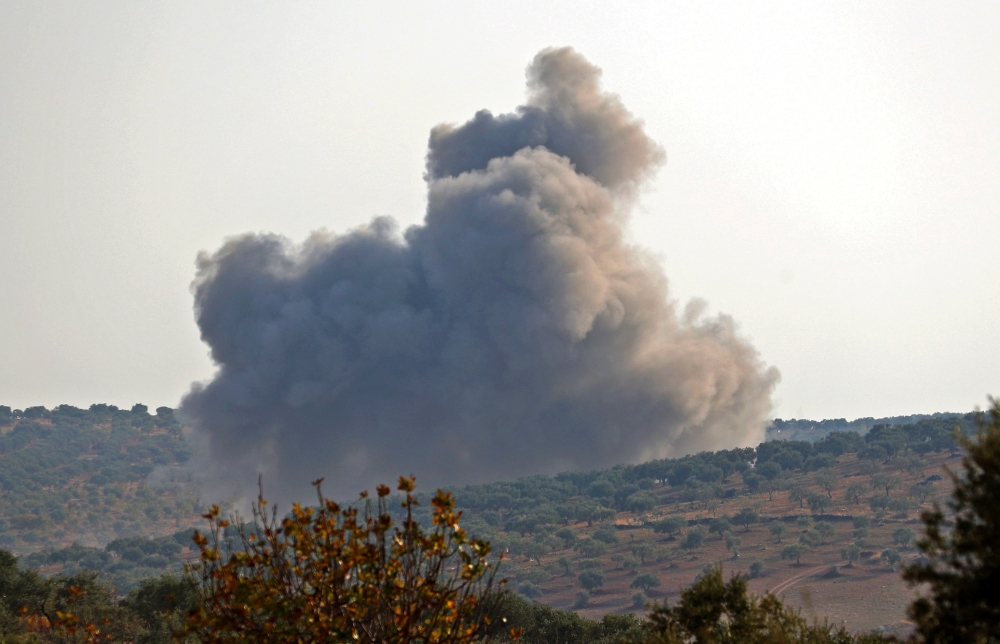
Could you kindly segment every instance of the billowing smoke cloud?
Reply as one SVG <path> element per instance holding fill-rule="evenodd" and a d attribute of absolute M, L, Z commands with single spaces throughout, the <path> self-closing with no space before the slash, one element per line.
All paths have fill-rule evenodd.
<path fill-rule="evenodd" d="M 736 332 L 729 317 L 703 318 L 698 304 L 679 314 L 668 298 L 666 279 L 653 260 L 623 241 L 623 222 L 636 190 L 664 157 L 616 96 L 601 92 L 598 70 L 569 48 L 542 51 L 528 68 L 528 102 L 513 114 L 497 116 L 483 110 L 465 125 L 433 128 L 427 160 L 428 204 L 425 222 L 399 234 L 393 222 L 384 217 L 346 235 L 314 234 L 299 246 L 275 235 L 247 235 L 229 240 L 217 253 L 200 257 L 194 287 L 198 325 L 220 370 L 210 383 L 195 385 L 182 402 L 182 411 L 208 447 L 219 472 L 252 482 L 262 470 L 269 488 L 281 495 L 302 493 L 310 479 L 326 475 L 330 491 L 343 495 L 412 472 L 426 484 L 472 481 L 598 466 L 757 441 L 778 376 Z"/>

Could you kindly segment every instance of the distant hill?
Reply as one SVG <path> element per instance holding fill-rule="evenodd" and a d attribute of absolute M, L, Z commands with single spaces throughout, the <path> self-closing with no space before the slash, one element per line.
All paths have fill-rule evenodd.
<path fill-rule="evenodd" d="M 121 537 L 168 534 L 199 522 L 198 491 L 184 467 L 192 452 L 171 409 L 163 406 L 151 415 L 143 404 L 126 411 L 111 405 L 95 404 L 86 410 L 63 404 L 51 410 L 39 406 L 17 411 L 0 405 L 0 546 L 21 553 L 78 542 L 89 545 L 103 545 Z"/>
<path fill-rule="evenodd" d="M 803 440 L 814 442 L 835 431 L 855 431 L 863 435 L 876 425 L 911 425 L 925 420 L 936 421 L 949 421 L 966 417 L 968 414 L 945 412 L 879 418 L 866 417 L 848 421 L 844 418 L 820 420 L 794 419 L 784 420 L 777 417 L 766 430 L 766 440 Z"/>

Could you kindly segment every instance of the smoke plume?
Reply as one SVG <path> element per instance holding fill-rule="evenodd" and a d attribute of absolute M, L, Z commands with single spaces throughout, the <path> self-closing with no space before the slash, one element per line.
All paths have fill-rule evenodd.
<path fill-rule="evenodd" d="M 778 372 L 765 366 L 728 317 L 703 318 L 698 303 L 679 313 L 668 297 L 666 278 L 653 260 L 623 240 L 623 224 L 636 191 L 663 160 L 663 153 L 616 97 L 600 90 L 600 72 L 570 48 L 542 50 L 528 68 L 528 104 L 500 117 L 483 110 L 462 126 L 440 125 L 431 131 L 427 161 L 428 205 L 424 223 L 399 233 L 393 221 L 383 217 L 344 235 L 315 233 L 298 246 L 275 234 L 250 234 L 228 240 L 215 254 L 200 256 L 194 290 L 197 322 L 219 371 L 210 382 L 194 385 L 182 402 L 182 413 L 207 446 L 218 474 L 252 482 L 260 471 L 277 495 L 299 495 L 310 479 L 325 476 L 333 493 L 350 495 L 371 484 L 414 472 L 424 484 L 458 483 L 598 466 L 750 443 L 761 437 Z"/>

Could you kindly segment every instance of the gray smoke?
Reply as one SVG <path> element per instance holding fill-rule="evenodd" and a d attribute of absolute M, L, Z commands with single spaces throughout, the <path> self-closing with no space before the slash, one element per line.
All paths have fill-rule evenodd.
<path fill-rule="evenodd" d="M 528 67 L 528 102 L 514 113 L 496 116 L 484 110 L 463 126 L 442 125 L 432 129 L 427 160 L 428 205 L 424 223 L 399 233 L 393 221 L 383 217 L 344 235 L 315 233 L 299 246 L 279 236 L 250 234 L 228 240 L 215 254 L 200 256 L 194 290 L 197 321 L 219 371 L 210 382 L 194 385 L 182 402 L 182 413 L 207 446 L 218 475 L 249 482 L 260 472 L 277 495 L 299 495 L 313 477 L 326 476 L 329 490 L 342 495 L 413 472 L 425 485 L 477 481 L 535 473 L 587 468 L 750 443 L 761 437 L 778 372 L 765 366 L 728 317 L 704 318 L 697 302 L 679 314 L 668 297 L 666 279 L 653 259 L 623 241 L 623 223 L 636 191 L 664 157 L 616 96 L 601 91 L 598 70 L 570 48 L 543 50 Z"/>

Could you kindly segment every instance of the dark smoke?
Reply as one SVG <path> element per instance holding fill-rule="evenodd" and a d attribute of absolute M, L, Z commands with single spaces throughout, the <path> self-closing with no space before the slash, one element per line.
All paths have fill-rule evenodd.
<path fill-rule="evenodd" d="M 218 475 L 252 482 L 260 470 L 277 495 L 299 495 L 310 479 L 325 475 L 333 493 L 345 494 L 412 472 L 426 485 L 587 468 L 753 442 L 760 437 L 778 375 L 736 331 L 729 317 L 702 318 L 698 304 L 679 314 L 668 299 L 666 278 L 651 259 L 623 241 L 623 221 L 635 192 L 664 156 L 616 97 L 600 91 L 600 71 L 569 48 L 541 51 L 528 69 L 528 102 L 513 114 L 495 116 L 483 110 L 465 125 L 433 128 L 427 160 L 428 204 L 425 222 L 400 234 L 387 217 L 342 236 L 316 233 L 297 246 L 276 235 L 247 235 L 229 240 L 216 254 L 200 256 L 194 290 L 198 325 L 220 370 L 209 383 L 195 385 L 182 402 L 183 413 L 207 446 Z"/>

